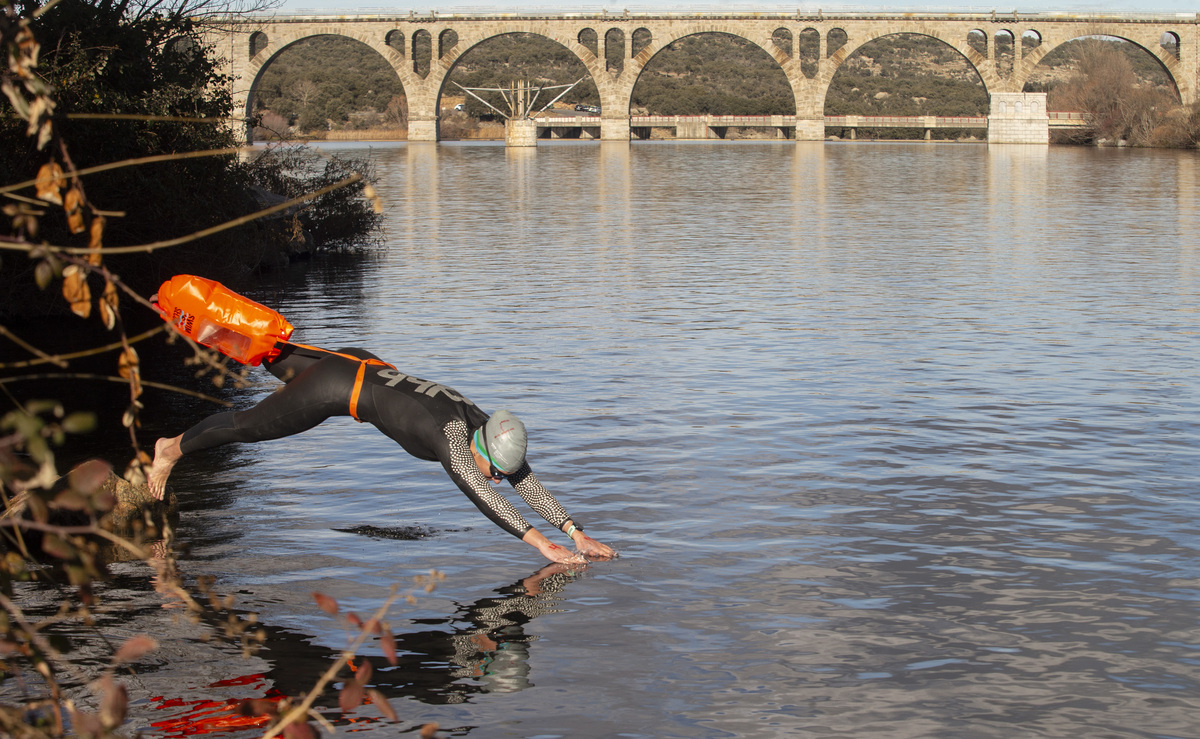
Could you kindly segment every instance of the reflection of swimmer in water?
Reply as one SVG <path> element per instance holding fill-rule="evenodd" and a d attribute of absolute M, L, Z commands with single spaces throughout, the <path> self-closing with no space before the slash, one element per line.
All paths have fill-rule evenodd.
<path fill-rule="evenodd" d="M 398 664 L 391 666 L 369 657 L 374 667 L 370 683 L 388 698 L 410 698 L 431 705 L 469 702 L 472 695 L 493 692 L 515 692 L 531 686 L 529 659 L 531 646 L 539 638 L 525 629 L 535 617 L 560 611 L 561 593 L 585 568 L 550 563 L 531 575 L 468 604 L 458 606 L 452 613 L 438 617 L 413 620 L 413 626 L 424 630 L 394 634 Z M 339 653 L 314 643 L 311 636 L 263 623 L 268 633 L 267 650 L 260 655 L 275 664 L 265 677 L 283 694 L 300 695 L 312 687 L 309 678 L 324 669 Z"/>
<path fill-rule="evenodd" d="M 493 692 L 515 692 L 531 687 L 529 660 L 530 645 L 538 638 L 525 632 L 525 625 L 537 616 L 557 612 L 561 591 L 578 576 L 582 569 L 552 562 L 530 576 L 497 590 L 497 594 L 460 607 L 446 618 L 419 620 L 418 624 L 450 629 L 396 635 L 399 664 L 382 668 L 376 659 L 370 684 L 388 698 L 409 697 L 429 705 L 465 703 L 474 694 Z M 293 630 L 262 624 L 270 634 L 262 657 L 275 664 L 270 671 L 226 679 L 177 694 L 152 698 L 150 707 L 164 712 L 150 727 L 168 736 L 219 734 L 261 726 L 270 721 L 268 716 L 243 716 L 239 706 L 245 700 L 279 701 L 286 696 L 302 695 L 312 688 L 312 680 L 340 653 L 318 645 Z"/>
<path fill-rule="evenodd" d="M 577 574 L 563 565 L 551 563 L 538 572 L 514 585 L 500 590 L 501 596 L 482 599 L 459 611 L 471 625 L 449 636 L 455 653 L 450 662 L 460 667 L 450 673 L 456 677 L 474 678 L 484 684 L 484 692 L 516 692 L 534 684 L 529 680 L 529 644 L 537 638 L 524 633 L 524 625 L 537 616 L 555 612 L 559 593 Z"/>
<path fill-rule="evenodd" d="M 152 493 L 161 500 L 170 471 L 183 455 L 233 442 L 253 442 L 285 437 L 311 429 L 330 417 L 347 415 L 372 424 L 418 459 L 440 461 L 452 480 L 485 515 L 504 530 L 538 549 L 549 561 L 564 563 L 585 563 L 588 557 L 603 559 L 614 557 L 613 549 L 585 535 L 580 526 L 539 482 L 525 459 L 527 438 L 524 424 L 509 411 L 498 411 L 489 417 L 473 403 L 450 388 L 406 375 L 361 349 L 347 349 L 337 352 L 284 343 L 278 356 L 262 364 L 286 385 L 251 409 L 214 414 L 177 437 L 158 439 L 148 481 Z M 552 542 L 530 525 L 509 501 L 487 483 L 499 484 L 506 477 L 525 502 L 548 522 L 568 535 L 576 546 L 577 554 Z"/>

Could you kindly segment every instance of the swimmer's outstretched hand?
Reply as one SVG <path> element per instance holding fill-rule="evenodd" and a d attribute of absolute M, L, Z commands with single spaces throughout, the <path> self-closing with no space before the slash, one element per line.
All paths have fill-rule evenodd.
<path fill-rule="evenodd" d="M 524 536 L 522 540 L 538 549 L 545 558 L 552 562 L 564 564 L 585 564 L 589 561 L 581 554 L 574 553 L 565 547 L 551 542 L 543 535 L 532 527 Z"/>
<path fill-rule="evenodd" d="M 609 560 L 613 559 L 617 556 L 615 551 L 610 547 L 589 537 L 580 530 L 576 530 L 572 536 L 577 548 L 577 552 L 589 560 Z"/>
<path fill-rule="evenodd" d="M 563 564 L 587 564 L 589 560 L 583 555 L 572 551 L 560 545 L 548 542 L 547 546 L 539 548 L 543 555 L 552 562 Z"/>

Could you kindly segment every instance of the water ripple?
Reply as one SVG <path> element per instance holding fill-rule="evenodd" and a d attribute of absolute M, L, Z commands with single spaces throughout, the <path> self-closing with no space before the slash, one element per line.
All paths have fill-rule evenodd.
<path fill-rule="evenodd" d="M 436 567 L 450 574 L 445 586 L 392 623 L 414 655 L 407 672 L 376 673 L 380 688 L 420 717 L 482 736 L 820 736 L 963 737 L 1193 736 L 1200 683 L 1200 515 L 1195 498 L 1198 377 L 1194 357 L 1199 222 L 1192 154 L 967 146 L 784 144 L 722 145 L 546 145 L 522 154 L 487 145 L 377 148 L 389 251 L 360 272 L 321 273 L 263 288 L 311 344 L 367 346 L 413 374 L 453 385 L 486 408 L 514 407 L 531 427 L 533 467 L 596 537 L 615 543 L 623 559 L 592 568 L 536 609 L 506 589 L 538 568 L 535 554 L 489 525 L 432 465 L 421 464 L 365 426 L 336 421 L 289 440 L 212 453 L 177 474 L 195 566 L 209 568 L 280 629 L 271 680 L 285 682 L 295 660 L 329 660 L 342 636 L 307 600 L 311 589 L 329 590 L 365 612 L 391 582 Z M 332 530 L 365 526 L 423 526 L 436 533 L 419 541 L 380 540 Z M 464 646 L 481 633 L 511 646 L 486 658 Z"/>

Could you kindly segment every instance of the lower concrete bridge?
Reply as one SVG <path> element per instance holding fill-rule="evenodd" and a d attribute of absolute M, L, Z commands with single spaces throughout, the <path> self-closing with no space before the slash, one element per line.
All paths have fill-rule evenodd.
<path fill-rule="evenodd" d="M 756 129 L 773 132 L 776 139 L 796 139 L 797 116 L 723 116 L 709 115 L 687 116 L 658 116 L 636 115 L 629 118 L 631 137 L 643 140 L 651 138 L 654 129 L 670 130 L 674 138 L 688 140 L 725 139 L 731 129 Z M 973 130 L 986 131 L 989 126 L 989 116 L 866 116 L 844 115 L 840 116 L 825 116 L 825 131 L 850 131 L 850 138 L 856 138 L 857 129 L 907 128 L 924 130 L 926 140 L 931 138 L 934 129 Z M 601 116 L 560 115 L 549 111 L 534 118 L 538 139 L 601 139 Z M 1045 118 L 1048 129 L 1089 127 L 1091 123 L 1083 113 L 1050 111 Z"/>

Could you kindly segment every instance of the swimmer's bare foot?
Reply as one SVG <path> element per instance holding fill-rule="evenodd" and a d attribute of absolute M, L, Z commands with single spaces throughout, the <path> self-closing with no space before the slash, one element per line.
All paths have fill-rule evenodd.
<path fill-rule="evenodd" d="M 152 496 L 158 500 L 163 500 L 167 480 L 174 466 L 182 455 L 180 448 L 181 435 L 173 438 L 159 438 L 155 445 L 155 455 L 147 479 L 147 484 Z"/>

